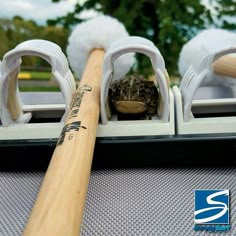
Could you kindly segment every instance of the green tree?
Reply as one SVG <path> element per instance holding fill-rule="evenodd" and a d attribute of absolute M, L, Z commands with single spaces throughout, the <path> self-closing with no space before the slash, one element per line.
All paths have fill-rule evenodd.
<path fill-rule="evenodd" d="M 9 46 L 9 42 L 4 30 L 2 26 L 0 24 L 0 37 L 1 41 L 0 46 L 0 55 L 4 55 L 8 50 Z M 1 56 L 0 60 L 2 58 Z"/>
<path fill-rule="evenodd" d="M 137 1 L 117 0 L 112 1 L 104 0 L 88 0 L 83 4 L 77 3 L 74 11 L 63 17 L 48 21 L 49 24 L 53 25 L 60 24 L 67 28 L 83 20 L 78 16 L 83 11 L 93 9 L 99 13 L 103 13 L 115 17 L 124 23 L 130 35 L 135 35 L 144 37 L 150 39 L 159 49 L 164 57 L 168 71 L 172 74 L 177 74 L 177 62 L 179 53 L 183 44 L 196 34 L 200 30 L 213 24 L 219 27 L 230 28 L 235 27 L 235 24 L 230 24 L 226 16 L 236 15 L 236 7 L 235 0 L 209 0 L 209 5 L 203 5 L 202 1 L 196 0 L 180 0 L 176 1 L 170 0 L 141 0 Z M 150 62 L 144 57 L 139 55 L 139 68 L 142 73 L 150 73 Z M 51 0 L 57 2 L 61 0 Z M 215 14 L 211 14 L 213 10 Z M 218 25 L 220 21 L 222 25 Z"/>
<path fill-rule="evenodd" d="M 62 27 L 50 26 L 41 26 L 37 25 L 35 21 L 29 20 L 24 20 L 22 17 L 16 16 L 12 19 L 0 19 L 0 35 L 1 39 L 0 52 L 0 58 L 2 58 L 6 52 L 10 50 L 16 46 L 20 43 L 27 40 L 34 39 L 43 39 L 48 40 L 57 44 L 61 47 L 64 52 L 65 52 L 69 32 L 70 31 Z M 26 56 L 28 57 L 23 57 L 23 66 L 36 67 L 36 70 L 40 66 L 49 67 L 48 63 L 38 57 Z"/>
<path fill-rule="evenodd" d="M 69 30 L 62 27 L 49 26 L 45 26 L 40 34 L 39 38 L 43 39 L 48 40 L 55 43 L 61 47 L 63 52 L 65 53 L 67 44 L 67 42 L 70 30 L 69 32 Z"/>
<path fill-rule="evenodd" d="M 235 30 L 236 28 L 236 17 L 235 19 L 236 11 L 236 1 L 234 0 L 209 0 L 212 10 L 214 13 L 214 22 L 217 27 L 231 30 Z"/>

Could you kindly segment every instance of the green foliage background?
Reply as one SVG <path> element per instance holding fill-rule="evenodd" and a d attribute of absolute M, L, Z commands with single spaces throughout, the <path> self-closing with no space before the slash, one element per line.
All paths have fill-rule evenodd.
<path fill-rule="evenodd" d="M 213 27 L 232 29 L 236 29 L 236 24 L 230 23 L 230 19 L 228 16 L 236 16 L 236 0 L 209 0 L 207 4 L 203 4 L 202 1 L 196 0 L 179 0 L 175 1 L 171 0 L 137 0 L 139 1 L 115 0 L 111 1 L 107 0 L 88 0 L 83 4 L 77 3 L 73 12 L 69 13 L 67 16 L 48 21 L 49 24 L 54 25 L 62 25 L 65 27 L 69 27 L 84 20 L 80 18 L 80 13 L 85 10 L 89 10 L 93 9 L 99 13 L 110 15 L 120 20 L 125 26 L 130 34 L 131 35 L 141 36 L 151 40 L 159 49 L 164 57 L 169 73 L 173 75 L 178 74 L 177 68 L 177 64 L 179 53 L 183 45 L 191 38 L 204 28 Z M 146 57 L 139 55 L 139 71 L 145 74 L 151 74 L 150 63 Z M 55 3 L 61 0 L 53 0 Z"/>
<path fill-rule="evenodd" d="M 140 0 L 136 1 L 120 0 L 87 0 L 82 3 L 78 2 L 75 6 L 74 10 L 65 16 L 48 20 L 47 26 L 38 26 L 33 20 L 25 20 L 17 16 L 12 19 L 0 19 L 0 36 L 1 40 L 0 49 L 0 57 L 2 58 L 5 53 L 14 47 L 19 43 L 28 39 L 38 38 L 49 40 L 58 44 L 65 53 L 68 37 L 75 24 L 83 21 L 81 13 L 87 10 L 93 10 L 98 14 L 104 14 L 113 16 L 123 23 L 131 35 L 144 37 L 151 40 L 159 49 L 164 57 L 169 74 L 174 75 L 178 75 L 177 64 L 179 53 L 182 47 L 185 43 L 202 29 L 211 27 L 224 28 L 232 30 L 236 30 L 236 20 L 232 21 L 232 17 L 236 18 L 236 0 L 208 0 L 208 4 L 204 4 L 198 0 Z M 152 72 L 150 61 L 145 56 L 138 54 L 138 73 L 151 74 Z M 27 57 L 24 61 L 23 65 L 36 67 L 47 66 L 46 63 L 36 58 Z M 56 4 L 59 0 L 52 0 Z"/>
<path fill-rule="evenodd" d="M 0 37 L 1 41 L 0 46 L 0 59 L 2 59 L 5 53 L 9 51 L 22 42 L 31 39 L 44 39 L 49 40 L 57 44 L 61 47 L 64 52 L 67 44 L 67 40 L 70 32 L 69 30 L 61 26 L 41 26 L 37 25 L 34 21 L 30 20 L 26 20 L 16 15 L 13 19 L 0 19 Z M 42 67 L 49 67 L 47 62 L 37 57 L 24 57 L 22 65 L 28 67 L 35 68 L 36 70 Z"/>

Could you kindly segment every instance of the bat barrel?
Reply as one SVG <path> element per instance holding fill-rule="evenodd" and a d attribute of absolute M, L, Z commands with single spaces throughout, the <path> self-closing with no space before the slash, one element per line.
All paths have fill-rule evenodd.
<path fill-rule="evenodd" d="M 213 68 L 215 73 L 221 75 L 233 78 L 236 78 L 236 57 L 228 55 L 220 58 L 213 64 Z"/>

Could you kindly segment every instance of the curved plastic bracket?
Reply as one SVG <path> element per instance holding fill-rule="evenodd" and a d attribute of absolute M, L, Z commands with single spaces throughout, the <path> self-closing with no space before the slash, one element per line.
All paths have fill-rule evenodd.
<path fill-rule="evenodd" d="M 44 40 L 30 40 L 24 42 L 20 44 L 12 50 L 5 54 L 2 62 L 1 69 L 2 73 L 0 85 L 0 113 L 1 119 L 3 126 L 7 126 L 12 123 L 25 123 L 29 121 L 31 114 L 24 114 L 22 108 L 23 104 L 19 95 L 18 81 L 17 77 L 20 70 L 21 58 L 23 56 L 36 56 L 40 57 L 46 61 L 51 65 L 52 69 L 52 75 L 55 80 L 60 88 L 66 105 L 65 112 L 64 116 L 62 117 L 62 121 L 64 121 L 67 113 L 68 113 L 72 97 L 75 91 L 76 87 L 74 79 L 72 74 L 69 68 L 67 60 L 60 47 L 52 42 Z"/>
<path fill-rule="evenodd" d="M 159 86 L 162 99 L 161 110 L 160 115 L 163 122 L 168 122 L 169 116 L 169 90 L 166 79 L 165 75 L 166 75 L 165 63 L 163 57 L 159 51 L 152 42 L 144 38 L 138 37 L 129 37 L 123 38 L 111 44 L 110 48 L 107 50 L 104 61 L 103 74 L 103 79 L 101 89 L 101 120 L 102 124 L 106 124 L 108 120 L 108 116 L 106 110 L 106 101 L 110 84 L 113 78 L 114 68 L 114 63 L 118 58 L 124 54 L 134 52 L 141 53 L 149 57 L 153 68 L 155 73 L 155 77 Z"/>
<path fill-rule="evenodd" d="M 209 76 L 214 73 L 213 70 L 213 63 L 218 59 L 221 57 L 231 53 L 236 53 L 236 45 L 234 46 L 230 45 L 230 46 L 219 47 L 217 50 L 213 50 L 207 49 L 204 46 L 201 51 L 196 57 L 193 64 L 190 66 L 184 75 L 182 80 L 180 84 L 180 90 L 182 95 L 183 101 L 183 113 L 184 121 L 186 122 L 192 119 L 193 117 L 191 112 L 192 102 L 197 90 L 203 81 Z"/>

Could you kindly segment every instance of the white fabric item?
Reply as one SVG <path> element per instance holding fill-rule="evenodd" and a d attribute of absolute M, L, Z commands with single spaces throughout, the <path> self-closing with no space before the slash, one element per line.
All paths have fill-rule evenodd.
<path fill-rule="evenodd" d="M 230 46 L 230 45 L 235 46 L 236 44 L 236 33 L 230 32 L 226 30 L 218 29 L 208 29 L 210 30 L 205 30 L 200 33 L 184 45 L 180 53 L 179 61 L 178 63 L 179 71 L 182 77 L 184 77 L 184 75 L 190 66 L 195 63 L 197 56 L 204 52 L 216 52 L 220 50 Z M 200 86 L 221 84 L 226 85 L 232 85 L 236 83 L 236 80 L 231 78 L 218 75 L 214 73 L 209 73 Z M 230 54 L 235 56 L 236 54 Z"/>
<path fill-rule="evenodd" d="M 77 79 L 80 79 L 83 73 L 89 54 L 93 49 L 98 48 L 102 48 L 106 51 L 109 47 L 111 43 L 117 40 L 129 36 L 124 26 L 117 20 L 111 17 L 102 15 L 91 19 L 78 25 L 73 31 L 70 36 L 67 49 L 67 53 L 68 59 L 72 69 L 74 72 Z M 118 79 L 124 76 L 135 62 L 133 53 L 129 53 L 120 57 L 114 64 L 114 71 L 115 73 L 113 79 Z"/>

